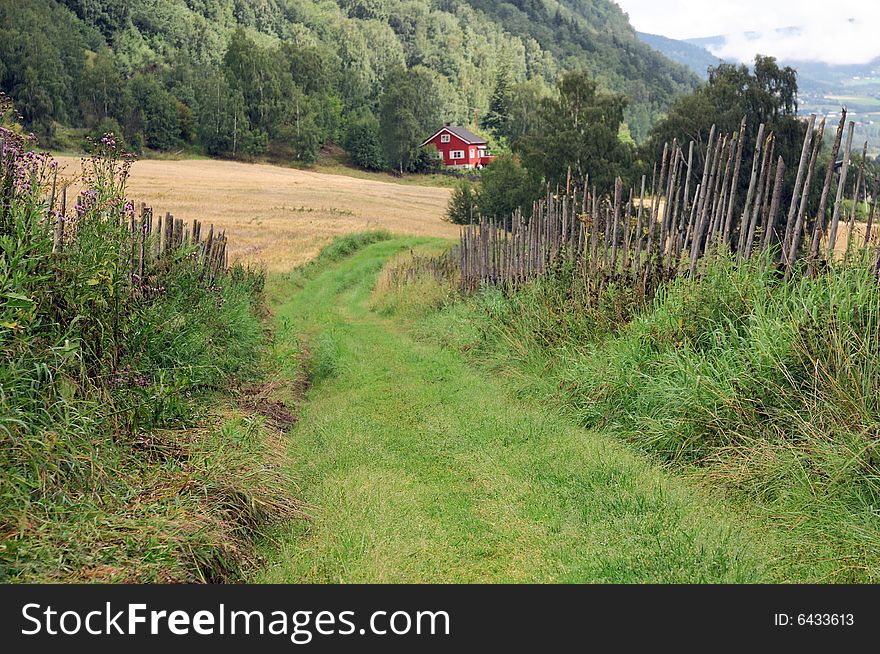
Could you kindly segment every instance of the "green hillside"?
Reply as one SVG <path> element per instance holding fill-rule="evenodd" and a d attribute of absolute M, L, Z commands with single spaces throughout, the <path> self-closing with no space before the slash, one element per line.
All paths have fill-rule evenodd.
<path fill-rule="evenodd" d="M 618 5 L 607 0 L 515 0 L 511 2 L 500 2 L 496 0 L 469 0 L 469 4 L 483 12 L 510 32 L 526 41 L 534 40 L 560 64 L 562 69 L 586 69 L 611 91 L 625 94 L 630 100 L 626 118 L 635 140 L 643 140 L 652 122 L 669 107 L 670 98 L 695 88 L 699 78 L 686 67 L 673 62 L 641 41 Z"/>
<path fill-rule="evenodd" d="M 705 48 L 686 41 L 678 40 L 659 35 L 638 32 L 637 36 L 641 41 L 673 61 L 685 66 L 704 79 L 708 77 L 707 71 L 709 67 L 717 67 L 722 61 L 713 55 Z"/>
<path fill-rule="evenodd" d="M 467 124 L 486 111 L 499 67 L 506 66 L 514 82 L 530 81 L 549 90 L 560 72 L 584 67 L 609 89 L 627 94 L 631 101 L 626 115 L 634 137 L 643 139 L 653 119 L 667 108 L 674 96 L 695 86 L 697 77 L 639 42 L 621 9 L 607 0 L 517 0 L 513 2 L 473 0 L 0 0 L 0 89 L 13 99 L 26 124 L 47 145 L 58 145 L 70 127 L 97 133 L 117 126 L 130 146 L 166 150 L 186 148 L 234 156 L 272 151 L 308 161 L 324 142 L 345 142 L 352 124 L 373 126 L 391 74 L 404 68 L 418 71 L 412 83 L 436 105 L 437 117 Z"/>

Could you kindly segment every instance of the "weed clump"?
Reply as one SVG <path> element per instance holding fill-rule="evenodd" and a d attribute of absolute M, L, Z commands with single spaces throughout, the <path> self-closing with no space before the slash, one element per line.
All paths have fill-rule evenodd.
<path fill-rule="evenodd" d="M 457 286 L 459 276 L 454 254 L 445 247 L 440 249 L 436 246 L 422 246 L 416 249 L 405 251 L 392 258 L 379 273 L 376 284 L 371 295 L 370 307 L 383 315 L 404 314 L 410 317 L 418 317 L 429 311 L 440 308 L 456 296 L 450 289 Z"/>

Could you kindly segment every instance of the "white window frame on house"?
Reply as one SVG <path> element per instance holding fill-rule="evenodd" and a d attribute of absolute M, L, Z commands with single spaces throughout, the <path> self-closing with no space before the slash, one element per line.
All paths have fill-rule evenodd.
<path fill-rule="evenodd" d="M 441 143 L 449 143 L 450 141 L 450 134 L 446 133 L 442 134 L 441 135 L 441 140 L 440 138 Z"/>
<path fill-rule="evenodd" d="M 450 158 L 454 160 L 459 159 L 465 159 L 465 150 L 451 150 L 449 154 Z"/>

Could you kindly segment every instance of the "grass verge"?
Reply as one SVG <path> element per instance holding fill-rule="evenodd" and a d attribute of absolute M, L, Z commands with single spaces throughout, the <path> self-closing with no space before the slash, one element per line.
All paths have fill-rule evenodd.
<path fill-rule="evenodd" d="M 866 261 L 839 267 L 813 278 L 800 276 L 787 283 L 760 263 L 739 268 L 720 258 L 700 281 L 678 280 L 663 288 L 649 307 L 637 307 L 626 288 L 607 287 L 599 297 L 580 298 L 570 271 L 560 270 L 510 295 L 488 288 L 469 298 L 451 297 L 451 283 L 424 274 L 373 295 L 373 304 L 391 311 L 410 302 L 422 307 L 426 296 L 446 299 L 425 307 L 415 329 L 423 337 L 467 354 L 470 359 L 510 379 L 521 396 L 541 399 L 583 425 L 631 443 L 660 462 L 725 495 L 738 510 L 771 526 L 787 543 L 788 578 L 835 582 L 875 582 L 880 580 L 880 404 L 880 287 Z"/>
<path fill-rule="evenodd" d="M 111 153 L 95 157 L 89 165 L 89 184 L 66 216 L 46 201 L 53 163 L 27 150 L 27 143 L 6 134 L 0 162 L 0 582 L 210 582 L 238 580 L 254 560 L 254 544 L 276 522 L 300 514 L 294 485 L 281 466 L 280 434 L 293 422 L 271 388 L 254 385 L 266 375 L 262 356 L 270 336 L 265 331 L 264 272 L 236 266 L 211 280 L 189 247 L 167 252 L 145 265 L 144 278 L 137 278 L 132 269 L 131 206 L 125 200 L 126 163 Z M 63 225 L 63 240 L 53 227 Z"/>

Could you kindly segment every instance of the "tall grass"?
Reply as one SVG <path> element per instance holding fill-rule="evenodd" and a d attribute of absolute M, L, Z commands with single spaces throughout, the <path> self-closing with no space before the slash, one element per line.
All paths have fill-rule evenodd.
<path fill-rule="evenodd" d="M 759 264 L 738 268 L 723 259 L 700 282 L 677 281 L 660 294 L 653 306 L 621 333 L 577 352 L 561 370 L 560 378 L 575 414 L 587 425 L 605 425 L 667 461 L 699 465 L 709 478 L 722 482 L 768 514 L 776 516 L 799 531 L 806 547 L 815 542 L 829 559 L 829 578 L 840 581 L 880 579 L 880 477 L 880 405 L 880 287 L 870 265 L 839 266 L 817 277 L 800 276 L 787 284 Z"/>
<path fill-rule="evenodd" d="M 448 255 L 448 244 L 422 246 L 416 249 L 403 252 L 391 258 L 380 272 L 371 295 L 370 308 L 384 315 L 398 314 L 411 318 L 421 316 L 428 312 L 442 307 L 456 295 L 453 290 L 458 284 L 458 273 L 456 262 Z"/>
<path fill-rule="evenodd" d="M 264 337 L 259 315 L 264 279 L 262 272 L 235 267 L 211 286 L 202 280 L 194 259 L 185 250 L 151 264 L 146 285 L 132 283 L 127 254 L 131 249 L 128 218 L 133 209 L 124 196 L 130 159 L 119 153 L 109 135 L 83 169 L 84 188 L 67 214 L 59 216 L 59 204 L 50 202 L 56 164 L 47 156 L 33 153 L 27 140 L 4 130 L 0 172 L 0 534 L 0 580 L 212 580 L 232 578 L 246 557 L 245 544 L 270 516 L 291 511 L 283 506 L 290 498 L 273 499 L 280 473 L 265 463 L 267 442 L 256 421 L 236 414 L 197 429 L 198 417 L 210 407 L 204 400 L 234 378 L 247 379 L 257 374 Z M 53 234 L 58 217 L 65 224 L 63 243 Z"/>
<path fill-rule="evenodd" d="M 800 273 L 787 282 L 764 260 L 740 265 L 723 256 L 713 260 L 705 276 L 693 281 L 682 277 L 663 286 L 648 306 L 641 306 L 626 288 L 607 287 L 596 297 L 583 297 L 568 270 L 556 270 L 510 296 L 489 288 L 424 317 L 420 329 L 509 374 L 520 376 L 522 389 L 550 398 L 585 426 L 606 430 L 660 459 L 724 490 L 741 508 L 782 526 L 793 542 L 792 566 L 809 560 L 824 581 L 879 581 L 880 573 L 880 284 L 867 254 L 813 276 Z"/>

